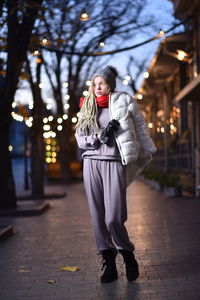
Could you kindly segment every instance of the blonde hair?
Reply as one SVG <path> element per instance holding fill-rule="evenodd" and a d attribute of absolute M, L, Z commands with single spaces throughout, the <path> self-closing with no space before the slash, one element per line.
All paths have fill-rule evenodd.
<path fill-rule="evenodd" d="M 98 111 L 97 104 L 95 99 L 95 95 L 93 91 L 94 81 L 94 79 L 92 79 L 91 84 L 88 91 L 88 95 L 85 98 L 83 104 L 79 113 L 79 118 L 77 123 L 76 128 L 79 129 L 85 133 L 89 132 L 89 128 L 93 129 L 94 132 L 97 133 L 99 132 L 99 127 L 97 121 L 97 115 Z"/>

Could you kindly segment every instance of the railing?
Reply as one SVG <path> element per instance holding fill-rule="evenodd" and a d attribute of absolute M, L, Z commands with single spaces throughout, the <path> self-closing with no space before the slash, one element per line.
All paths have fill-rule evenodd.
<path fill-rule="evenodd" d="M 167 151 L 167 152 L 166 156 L 164 150 L 160 150 L 155 154 L 153 163 L 153 167 L 160 170 L 167 169 L 165 170 L 176 172 L 184 172 L 191 173 L 192 171 L 192 163 L 193 159 L 192 154 L 191 143 L 189 142 L 186 142 L 182 143 L 178 143 L 174 146 L 173 150 Z"/>

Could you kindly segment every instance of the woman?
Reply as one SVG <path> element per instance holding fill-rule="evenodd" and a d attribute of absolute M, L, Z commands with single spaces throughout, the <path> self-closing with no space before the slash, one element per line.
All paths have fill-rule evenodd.
<path fill-rule="evenodd" d="M 103 266 L 105 269 L 101 279 L 101 283 L 112 282 L 118 278 L 115 259 L 118 252 L 122 254 L 126 268 L 126 274 L 128 281 L 135 281 L 139 275 L 138 264 L 133 253 L 134 247 L 132 243 L 129 239 L 127 231 L 124 224 L 127 219 L 126 192 L 127 185 L 132 182 L 135 177 L 151 160 L 151 154 L 155 152 L 156 148 L 149 134 L 143 117 L 139 109 L 137 102 L 128 94 L 124 92 L 114 92 L 116 85 L 116 78 L 118 74 L 114 67 L 108 66 L 100 70 L 93 76 L 88 94 L 85 98 L 81 98 L 80 106 L 81 108 L 75 136 L 79 147 L 86 150 L 83 154 L 84 161 L 83 174 L 85 188 L 91 214 L 94 232 L 97 248 L 102 255 L 104 261 Z"/>

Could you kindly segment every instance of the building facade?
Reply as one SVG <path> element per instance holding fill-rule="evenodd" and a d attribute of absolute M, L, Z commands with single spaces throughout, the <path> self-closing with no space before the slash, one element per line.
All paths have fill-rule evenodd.
<path fill-rule="evenodd" d="M 147 70 L 148 77 L 143 82 L 136 95 L 141 101 L 141 105 L 147 121 L 149 128 L 158 148 L 152 167 L 156 170 L 160 170 L 170 174 L 176 174 L 180 179 L 180 183 L 183 189 L 191 193 L 197 197 L 200 197 L 200 1 L 196 0 L 174 0 L 174 16 L 182 21 L 185 20 L 182 32 L 167 37 L 163 39 Z"/>

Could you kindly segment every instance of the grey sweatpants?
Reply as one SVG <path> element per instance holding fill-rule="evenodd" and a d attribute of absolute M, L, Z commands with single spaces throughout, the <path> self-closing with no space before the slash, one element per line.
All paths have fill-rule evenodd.
<path fill-rule="evenodd" d="M 134 251 L 134 245 L 130 242 L 127 231 L 124 224 L 127 219 L 126 191 L 125 170 L 120 161 L 97 160 L 85 158 L 83 171 L 84 183 L 89 205 L 97 247 L 100 252 L 104 250 L 114 248 Z"/>

